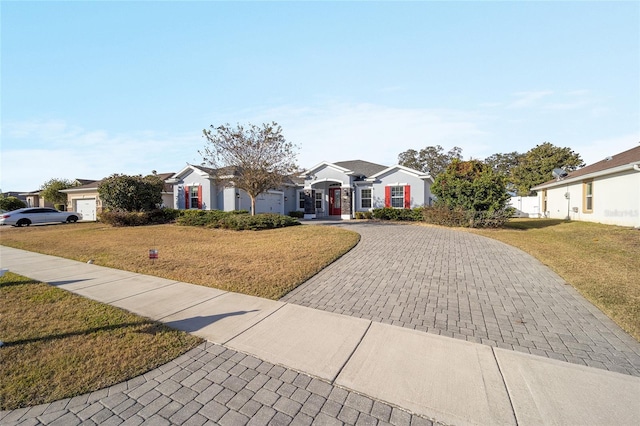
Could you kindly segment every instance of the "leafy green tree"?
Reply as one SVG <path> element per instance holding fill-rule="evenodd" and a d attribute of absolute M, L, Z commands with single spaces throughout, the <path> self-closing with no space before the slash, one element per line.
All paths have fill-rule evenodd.
<path fill-rule="evenodd" d="M 501 154 L 503 153 L 497 153 L 485 158 L 484 163 L 488 165 L 498 172 L 503 174 L 508 177 L 511 175 L 511 170 L 518 165 L 520 160 L 524 154 L 519 153 L 514 151 L 509 153 Z"/>
<path fill-rule="evenodd" d="M 0 210 L 10 211 L 26 207 L 26 204 L 21 200 L 16 197 L 12 196 L 5 197 L 4 195 L 0 194 Z"/>
<path fill-rule="evenodd" d="M 493 212 L 504 209 L 510 197 L 506 189 L 506 179 L 504 175 L 495 171 L 488 165 L 476 160 L 464 161 L 454 159 L 444 172 L 437 176 L 431 190 L 437 198 L 437 204 L 446 206 L 451 209 L 460 208 L 464 210 Z"/>
<path fill-rule="evenodd" d="M 418 151 L 410 149 L 399 154 L 398 161 L 400 165 L 431 174 L 434 178 L 445 170 L 450 163 L 455 159 L 462 160 L 462 149 L 458 147 L 453 148 L 447 152 L 444 152 L 444 148 L 439 145 L 435 146 L 428 146 Z"/>
<path fill-rule="evenodd" d="M 98 187 L 98 193 L 105 207 L 110 210 L 131 212 L 140 211 L 150 211 L 156 209 L 162 202 L 162 191 L 164 186 L 164 182 L 160 177 L 155 174 L 148 175 L 144 177 L 140 175 L 135 176 L 115 174 L 101 181 Z"/>
<path fill-rule="evenodd" d="M 52 178 L 43 184 L 40 188 L 40 194 L 45 200 L 50 202 L 56 205 L 66 205 L 67 199 L 67 194 L 60 192 L 60 190 L 68 189 L 73 186 L 72 182 L 66 179 L 60 179 Z"/>
<path fill-rule="evenodd" d="M 561 168 L 568 172 L 573 171 L 585 165 L 579 154 L 567 147 L 558 147 L 548 142 L 544 142 L 522 155 L 517 166 L 511 169 L 512 173 L 511 179 L 518 194 L 522 196 L 535 195 L 531 188 L 552 179 L 552 171 L 557 168 Z"/>
<path fill-rule="evenodd" d="M 297 170 L 295 145 L 287 141 L 282 134 L 282 129 L 276 122 L 260 126 L 249 124 L 246 128 L 239 124 L 234 128 L 228 124 L 203 130 L 203 134 L 207 141 L 204 150 L 199 153 L 203 156 L 204 163 L 212 167 L 216 172 L 218 182 L 245 191 L 251 198 L 251 214 L 255 214 L 255 201 L 257 196 L 268 190 L 275 189 L 282 185 L 284 178 Z"/>

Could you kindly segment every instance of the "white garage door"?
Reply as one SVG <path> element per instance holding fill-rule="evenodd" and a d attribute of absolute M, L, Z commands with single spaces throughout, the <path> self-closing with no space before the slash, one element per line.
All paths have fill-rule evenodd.
<path fill-rule="evenodd" d="M 284 214 L 283 195 L 280 193 L 265 193 L 259 195 L 256 199 L 256 213 L 273 213 Z"/>
<path fill-rule="evenodd" d="M 85 200 L 76 200 L 76 211 L 82 214 L 82 220 L 87 221 L 96 221 L 96 199 L 87 199 Z"/>

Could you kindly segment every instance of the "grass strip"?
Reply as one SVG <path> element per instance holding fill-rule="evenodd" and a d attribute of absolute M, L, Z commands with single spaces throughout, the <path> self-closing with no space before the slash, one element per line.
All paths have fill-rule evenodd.
<path fill-rule="evenodd" d="M 111 306 L 99 303 L 51 286 L 8 272 L 0 280 L 0 339 L 5 343 L 0 349 L 0 410 L 8 410 L 50 402 L 90 392 L 128 380 L 168 362 L 201 343 L 201 339 Z"/>

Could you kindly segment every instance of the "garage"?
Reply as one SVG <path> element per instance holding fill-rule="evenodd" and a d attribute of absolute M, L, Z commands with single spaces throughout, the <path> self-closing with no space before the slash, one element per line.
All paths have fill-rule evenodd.
<path fill-rule="evenodd" d="M 284 196 L 282 192 L 273 191 L 269 191 L 269 192 L 261 194 L 256 198 L 256 213 L 273 213 L 284 214 L 284 205 L 283 200 Z"/>
<path fill-rule="evenodd" d="M 75 211 L 82 214 L 82 221 L 96 221 L 96 199 L 82 199 L 80 200 L 76 200 L 76 206 Z"/>

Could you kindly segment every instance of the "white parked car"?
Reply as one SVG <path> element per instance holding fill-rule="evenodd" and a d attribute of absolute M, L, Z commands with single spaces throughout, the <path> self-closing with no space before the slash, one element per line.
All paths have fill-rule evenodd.
<path fill-rule="evenodd" d="M 76 212 L 60 211 L 50 208 L 31 207 L 33 208 L 24 208 L 4 213 L 0 217 L 0 225 L 27 226 L 32 224 L 68 222 L 70 223 L 74 223 L 82 219 L 82 215 Z"/>

